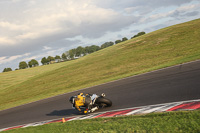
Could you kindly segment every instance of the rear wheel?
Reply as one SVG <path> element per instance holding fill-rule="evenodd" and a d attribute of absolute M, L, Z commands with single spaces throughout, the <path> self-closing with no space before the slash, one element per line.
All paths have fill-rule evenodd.
<path fill-rule="evenodd" d="M 97 98 L 95 103 L 103 106 L 103 107 L 106 106 L 104 107 L 108 107 L 112 106 L 112 102 L 110 100 L 103 97 L 98 97 L 100 98 Z"/>

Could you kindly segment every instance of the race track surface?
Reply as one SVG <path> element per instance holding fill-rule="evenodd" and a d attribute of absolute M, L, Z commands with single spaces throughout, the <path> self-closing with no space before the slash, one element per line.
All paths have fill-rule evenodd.
<path fill-rule="evenodd" d="M 144 74 L 127 78 L 120 80 L 100 85 L 74 92 L 69 93 L 46 99 L 17 107 L 2 111 L 0 111 L 0 129 L 13 126 L 35 122 L 36 122 L 77 115 L 79 115 L 79 113 L 71 108 L 71 105 L 68 100 L 71 96 L 78 94 L 80 92 L 93 94 L 94 93 L 98 94 L 105 93 L 107 98 L 111 99 L 113 103 L 113 107 L 106 108 L 98 111 L 103 111 L 119 109 L 157 104 L 172 102 L 183 101 L 187 100 L 200 99 L 200 61 L 196 61 L 180 65 Z"/>

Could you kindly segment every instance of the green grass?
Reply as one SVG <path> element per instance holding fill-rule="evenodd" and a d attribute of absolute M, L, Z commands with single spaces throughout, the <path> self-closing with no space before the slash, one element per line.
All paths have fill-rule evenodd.
<path fill-rule="evenodd" d="M 135 75 L 170 66 L 194 60 L 200 59 L 200 18 L 189 22 L 172 26 L 135 38 L 121 43 L 96 52 L 76 60 L 47 66 L 42 66 L 25 70 L 21 70 L 7 73 L 1 73 L 0 76 L 1 81 L 0 94 L 0 110 L 6 109 L 12 107 L 53 96 L 73 91 L 115 80 Z"/>
<path fill-rule="evenodd" d="M 11 130 L 6 132 L 7 133 L 41 133 L 39 132 L 46 133 L 65 133 L 63 132 L 72 133 L 84 133 L 88 132 L 95 133 L 120 133 L 124 132 L 129 133 L 139 132 L 143 133 L 150 132 L 171 132 L 175 133 L 178 132 L 182 132 L 186 133 L 191 132 L 189 133 L 196 132 L 200 132 L 200 110 L 196 110 L 196 111 L 169 112 L 161 113 L 153 113 L 145 115 L 127 116 L 108 118 L 103 118 L 91 119 L 83 120 L 71 121 L 64 123 L 54 123 L 41 126 L 24 128 Z"/>
<path fill-rule="evenodd" d="M 4 73 L 0 73 L 0 91 L 2 91 L 2 90 L 14 85 L 19 84 L 29 79 L 42 73 L 48 72 L 53 70 L 58 69 L 61 67 L 65 66 L 67 64 L 61 63 L 57 63 L 59 64 L 52 64 L 50 65 L 37 67 L 33 68 L 25 69 L 9 72 Z"/>

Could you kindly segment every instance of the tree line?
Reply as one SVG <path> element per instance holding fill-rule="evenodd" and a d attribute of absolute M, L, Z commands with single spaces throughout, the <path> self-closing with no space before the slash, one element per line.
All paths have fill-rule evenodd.
<path fill-rule="evenodd" d="M 120 41 L 120 39 L 115 41 L 116 42 L 109 41 L 111 42 L 106 42 L 100 46 L 94 45 L 84 47 L 80 46 L 76 47 L 78 48 L 71 49 L 62 54 L 61 56 L 57 55 L 54 58 L 53 56 L 43 57 L 41 60 L 42 65 L 46 65 L 60 62 L 73 60 L 81 57 L 92 53 L 105 48 L 112 46 L 112 45 L 120 43 L 128 40 L 128 38 L 127 37 L 123 37 Z M 37 60 L 33 59 L 27 63 L 25 61 L 21 61 L 19 64 L 19 69 L 22 69 L 30 68 L 34 67 L 39 66 L 39 64 Z M 143 35 L 147 33 L 144 32 L 139 32 L 139 33 L 135 35 L 130 39 Z M 8 72 L 13 70 L 10 68 L 6 68 L 2 71 L 4 72 Z M 19 70 L 18 69 L 14 69 L 17 70 Z"/>

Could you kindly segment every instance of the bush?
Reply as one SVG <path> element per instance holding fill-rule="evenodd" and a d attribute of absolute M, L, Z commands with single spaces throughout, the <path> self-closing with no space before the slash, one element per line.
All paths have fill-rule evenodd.
<path fill-rule="evenodd" d="M 8 72 L 13 70 L 10 68 L 6 68 L 2 71 L 4 72 Z"/>

